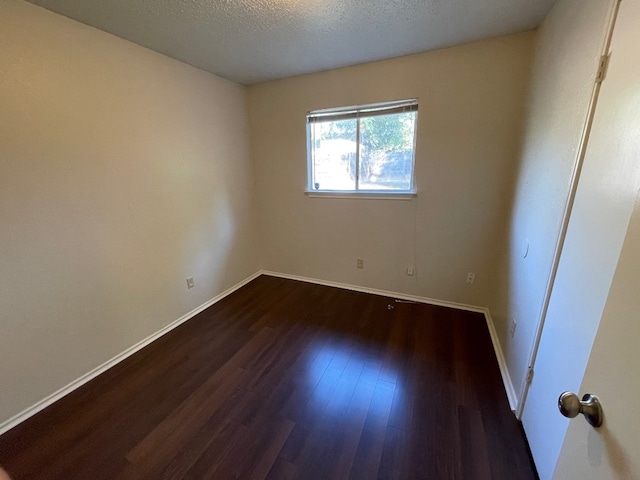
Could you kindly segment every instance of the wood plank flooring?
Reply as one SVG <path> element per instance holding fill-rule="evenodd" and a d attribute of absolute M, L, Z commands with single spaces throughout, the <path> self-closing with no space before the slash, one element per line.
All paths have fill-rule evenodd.
<path fill-rule="evenodd" d="M 35 416 L 0 437 L 0 462 L 15 479 L 336 479 L 492 479 L 525 480 L 537 478 L 521 428 L 510 412 L 484 318 L 479 314 L 420 304 L 398 303 L 394 299 L 277 278 L 262 276 Z"/>

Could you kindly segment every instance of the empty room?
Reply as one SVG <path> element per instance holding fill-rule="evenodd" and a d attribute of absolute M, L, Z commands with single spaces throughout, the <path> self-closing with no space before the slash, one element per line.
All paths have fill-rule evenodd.
<path fill-rule="evenodd" d="M 633 409 L 640 363 L 640 60 L 640 0 L 402 0 L 398 1 L 312 0 L 0 0 L 0 479 L 504 479 L 640 479 L 640 412 Z"/>

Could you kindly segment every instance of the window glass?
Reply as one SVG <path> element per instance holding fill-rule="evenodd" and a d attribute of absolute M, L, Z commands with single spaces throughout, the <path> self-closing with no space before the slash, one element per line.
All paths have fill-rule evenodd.
<path fill-rule="evenodd" d="M 356 175 L 355 171 L 356 165 L 357 135 L 357 119 L 335 121 L 323 121 L 315 123 L 311 126 L 313 143 L 313 164 L 314 190 L 356 190 Z"/>
<path fill-rule="evenodd" d="M 309 181 L 308 191 L 324 192 L 409 193 L 413 192 L 413 171 L 415 154 L 414 150 L 417 118 L 417 102 L 407 101 L 342 109 L 323 110 L 309 113 L 307 117 Z"/>
<path fill-rule="evenodd" d="M 359 188 L 365 190 L 397 190 L 406 191 L 410 190 L 412 185 L 414 129 L 415 125 L 415 111 L 407 113 L 367 117 L 360 119 L 360 163 Z"/>

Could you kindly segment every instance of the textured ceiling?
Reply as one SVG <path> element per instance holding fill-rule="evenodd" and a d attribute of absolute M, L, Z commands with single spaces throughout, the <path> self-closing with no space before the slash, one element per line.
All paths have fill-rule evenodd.
<path fill-rule="evenodd" d="M 536 28 L 556 0 L 29 0 L 33 3 L 239 83 L 248 84 L 399 56 Z"/>

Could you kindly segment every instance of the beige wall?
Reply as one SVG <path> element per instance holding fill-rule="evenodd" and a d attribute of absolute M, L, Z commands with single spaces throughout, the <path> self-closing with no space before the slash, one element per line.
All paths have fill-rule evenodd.
<path fill-rule="evenodd" d="M 0 423 L 156 331 L 258 270 L 252 233 L 252 173 L 248 150 L 244 88 L 91 28 L 18 0 L 0 0 L 0 241 Z M 196 287 L 187 291 L 185 277 L 195 277 Z"/>
<path fill-rule="evenodd" d="M 562 223 L 564 209 L 568 198 L 571 180 L 586 119 L 599 58 L 604 41 L 605 29 L 610 2 L 598 0 L 564 0 L 557 3 L 537 31 L 531 85 L 522 151 L 515 179 L 515 188 L 510 221 L 504 253 L 498 266 L 499 276 L 490 307 L 516 393 L 520 395 L 553 261 L 554 251 Z M 509 333 L 510 319 L 517 320 L 517 328 L 513 339 Z"/>
<path fill-rule="evenodd" d="M 252 86 L 248 90 L 252 146 L 257 182 L 259 223 L 264 268 L 280 272 L 482 306 L 487 305 L 494 287 L 495 261 L 504 247 L 503 235 L 513 174 L 517 159 L 534 33 L 524 33 L 437 51 Z M 307 180 L 305 124 L 305 112 L 316 109 L 412 98 L 420 99 L 415 170 L 418 195 L 414 200 L 378 200 L 311 198 L 304 195 Z M 476 283 L 472 286 L 464 284 L 467 272 L 476 272 Z M 405 274 L 408 265 L 416 266 L 416 276 L 410 277 Z M 356 270 L 356 258 L 364 259 L 364 270 Z"/>

